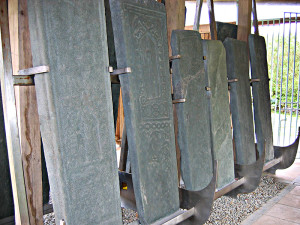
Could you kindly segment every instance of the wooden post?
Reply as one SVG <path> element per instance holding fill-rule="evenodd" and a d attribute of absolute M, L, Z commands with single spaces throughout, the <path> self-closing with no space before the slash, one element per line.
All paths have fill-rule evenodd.
<path fill-rule="evenodd" d="M 166 0 L 165 2 L 167 17 L 167 24 L 168 38 L 169 52 L 169 56 L 172 56 L 172 52 L 170 44 L 172 31 L 173 30 L 179 29 L 184 30 L 185 20 L 185 1 L 183 0 Z M 177 121 L 177 115 L 176 110 L 174 105 L 173 104 L 174 125 L 175 134 L 176 146 L 177 167 L 178 177 L 178 184 L 180 181 L 180 150 L 177 143 L 177 126 L 178 128 Z"/>
<path fill-rule="evenodd" d="M 213 40 L 217 40 L 217 34 L 215 18 L 214 11 L 214 5 L 213 0 L 207 0 L 208 9 L 210 24 L 210 29 L 211 39 Z"/>
<path fill-rule="evenodd" d="M 29 224 L 29 219 L 25 188 L 21 155 L 19 134 L 17 116 L 13 83 L 13 76 L 10 45 L 9 32 L 8 11 L 8 7 L 7 0 L 0 0 L 0 15 L 1 37 L 0 60 L 0 69 L 1 87 L 4 117 L 8 152 L 13 193 L 14 200 L 15 214 L 15 221 L 17 225 L 25 225 Z"/>
<path fill-rule="evenodd" d="M 42 180 L 41 151 L 41 144 L 40 127 L 36 95 L 35 86 L 19 86 L 19 91 L 17 96 L 16 94 L 18 113 L 19 121 L 20 137 L 22 157 L 23 167 L 24 171 L 25 183 L 30 222 L 31 225 L 43 225 L 43 203 Z M 27 5 L 27 0 L 19 0 L 18 14 L 19 16 L 18 23 L 19 21 L 19 68 L 20 70 L 32 67 L 32 58 L 29 28 Z"/>
<path fill-rule="evenodd" d="M 248 37 L 251 32 L 251 17 L 252 5 L 252 1 L 250 0 L 239 0 L 238 17 L 238 30 L 237 39 L 240 40 L 247 42 L 248 42 Z"/>
<path fill-rule="evenodd" d="M 165 3 L 166 10 L 167 16 L 167 24 L 168 38 L 169 52 L 169 56 L 173 55 L 172 54 L 170 43 L 171 38 L 172 30 L 180 29 L 182 30 L 184 29 L 185 21 L 185 0 L 166 0 Z"/>

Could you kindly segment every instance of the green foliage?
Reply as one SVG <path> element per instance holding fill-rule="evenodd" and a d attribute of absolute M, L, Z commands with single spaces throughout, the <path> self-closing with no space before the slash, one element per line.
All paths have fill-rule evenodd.
<path fill-rule="evenodd" d="M 298 105 L 294 102 L 297 102 L 299 79 L 300 57 L 300 42 L 296 40 L 296 47 L 295 44 L 295 36 L 291 36 L 290 41 L 290 48 L 289 45 L 289 39 L 287 35 L 284 40 L 284 52 L 283 63 L 282 60 L 283 39 L 284 38 L 280 37 L 278 42 L 278 37 L 274 37 L 273 48 L 272 50 L 272 38 L 269 38 L 269 43 L 267 43 L 267 50 L 268 66 L 269 78 L 271 79 L 270 86 L 272 109 L 278 108 L 279 104 L 280 92 L 282 97 L 281 101 L 281 105 L 284 109 L 286 100 L 290 103 L 286 106 L 290 109 L 292 100 L 294 101 L 293 108 L 294 108 Z M 294 93 L 292 90 L 294 85 Z M 294 82 L 292 81 L 294 76 Z M 282 83 L 280 82 L 282 78 Z"/>

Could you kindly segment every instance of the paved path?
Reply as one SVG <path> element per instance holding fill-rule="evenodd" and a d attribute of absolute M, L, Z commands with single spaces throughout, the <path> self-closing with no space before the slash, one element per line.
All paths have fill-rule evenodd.
<path fill-rule="evenodd" d="M 289 185 L 277 196 L 272 199 L 265 205 L 243 221 L 242 225 L 291 225 L 300 224 L 300 160 L 298 159 L 289 169 L 277 171 L 275 177 L 281 181 L 289 183 Z"/>

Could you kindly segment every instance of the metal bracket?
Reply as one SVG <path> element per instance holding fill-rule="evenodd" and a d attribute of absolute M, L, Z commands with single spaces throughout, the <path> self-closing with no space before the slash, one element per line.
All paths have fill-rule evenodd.
<path fill-rule="evenodd" d="M 39 66 L 26 69 L 22 70 L 20 70 L 19 69 L 18 74 L 14 74 L 14 76 L 30 76 L 32 75 L 44 73 L 48 73 L 50 71 L 49 66 L 48 66 L 42 65 L 44 66 Z"/>
<path fill-rule="evenodd" d="M 114 70 L 113 67 L 108 67 L 108 71 L 110 74 L 111 75 L 118 75 L 127 74 L 132 72 L 131 67 L 121 68 L 123 69 L 118 69 Z"/>
<path fill-rule="evenodd" d="M 256 82 L 260 82 L 262 80 L 258 79 L 249 79 L 250 85 L 252 85 L 252 83 Z"/>
<path fill-rule="evenodd" d="M 14 85 L 22 86 L 27 85 L 34 85 L 34 80 L 32 76 L 36 74 L 46 73 L 50 71 L 49 66 L 48 66 L 42 65 L 44 66 L 39 66 L 26 69 L 18 71 L 18 74 L 13 74 L 14 80 Z"/>
<path fill-rule="evenodd" d="M 179 55 L 170 56 L 169 59 L 170 62 L 176 59 L 180 59 L 181 57 L 181 55 L 177 54 Z"/>
<path fill-rule="evenodd" d="M 206 91 L 210 91 L 211 89 L 211 88 L 206 86 L 205 89 Z"/>
<path fill-rule="evenodd" d="M 231 83 L 238 82 L 238 79 L 232 79 L 227 81 L 229 82 L 227 83 Z"/>
<path fill-rule="evenodd" d="M 172 100 L 172 102 L 173 104 L 184 103 L 186 102 L 186 99 L 182 98 L 184 99 L 178 99 Z"/>

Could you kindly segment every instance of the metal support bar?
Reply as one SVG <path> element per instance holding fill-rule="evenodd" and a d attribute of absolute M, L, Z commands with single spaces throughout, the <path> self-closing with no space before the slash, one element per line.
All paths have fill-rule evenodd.
<path fill-rule="evenodd" d="M 44 66 L 39 66 L 26 69 L 22 70 L 20 70 L 19 69 L 18 74 L 14 74 L 14 76 L 29 76 L 37 74 L 46 73 L 48 73 L 50 71 L 49 66 L 43 65 Z"/>
<path fill-rule="evenodd" d="M 108 70 L 110 73 L 110 75 L 118 75 L 127 74 L 132 72 L 131 67 L 128 67 L 120 69 L 113 70 L 112 66 L 111 68 L 110 66 Z"/>
<path fill-rule="evenodd" d="M 230 79 L 232 80 L 228 80 L 228 83 L 238 82 L 238 79 Z"/>
<path fill-rule="evenodd" d="M 258 79 L 249 79 L 250 84 L 251 84 L 255 82 L 260 82 L 262 80 Z"/>
<path fill-rule="evenodd" d="M 176 59 L 180 59 L 181 57 L 182 56 L 178 54 L 178 55 L 171 56 L 169 57 L 169 61 L 172 61 Z"/>
<path fill-rule="evenodd" d="M 186 101 L 186 99 L 174 99 L 176 100 L 172 100 L 173 105 L 174 104 L 187 102 Z"/>

